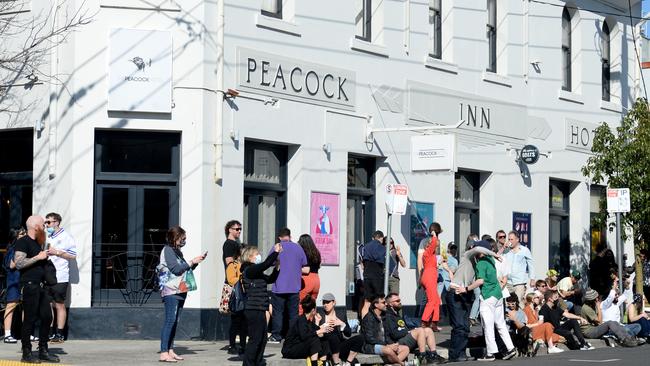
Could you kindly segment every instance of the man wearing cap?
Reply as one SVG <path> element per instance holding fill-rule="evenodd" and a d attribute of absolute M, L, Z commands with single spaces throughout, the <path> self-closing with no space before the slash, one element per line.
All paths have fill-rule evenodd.
<path fill-rule="evenodd" d="M 581 325 L 581 329 L 585 337 L 592 339 L 600 338 L 610 332 L 617 337 L 620 344 L 626 347 L 633 347 L 639 344 L 633 337 L 629 335 L 623 325 L 613 321 L 603 321 L 603 317 L 600 298 L 598 292 L 592 289 L 588 289 L 584 297 L 584 303 L 581 309 L 581 314 L 583 318 L 587 320 L 587 323 Z"/>
<path fill-rule="evenodd" d="M 574 305 L 578 304 L 582 296 L 581 290 L 578 284 L 581 278 L 581 274 L 576 270 L 572 270 L 570 276 L 564 278 L 558 282 L 557 289 L 561 297 L 561 298 L 565 300 L 568 306 L 568 310 L 572 311 Z M 573 313 L 579 313 L 577 310 Z"/>

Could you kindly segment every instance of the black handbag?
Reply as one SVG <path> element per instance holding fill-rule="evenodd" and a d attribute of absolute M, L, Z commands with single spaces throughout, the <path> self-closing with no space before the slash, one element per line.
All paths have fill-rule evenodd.
<path fill-rule="evenodd" d="M 57 285 L 56 268 L 52 261 L 48 259 L 45 264 L 44 267 L 44 274 L 43 279 L 45 283 L 49 286 Z"/>

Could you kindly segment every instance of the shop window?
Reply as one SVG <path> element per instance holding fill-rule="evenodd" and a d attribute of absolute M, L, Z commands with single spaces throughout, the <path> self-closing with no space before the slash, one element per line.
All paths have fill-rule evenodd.
<path fill-rule="evenodd" d="M 600 208 L 601 201 L 604 200 L 606 192 L 606 187 L 600 186 L 592 185 L 590 189 L 590 227 L 591 249 L 591 258 L 593 259 L 597 254 L 598 247 L 602 245 L 606 245 L 607 240 L 606 235 L 606 223 L 602 216 Z"/>
<path fill-rule="evenodd" d="M 92 257 L 93 279 L 92 306 L 126 305 L 131 306 L 160 306 L 159 302 L 150 301 L 155 289 L 155 269 L 159 261 L 159 255 L 166 242 L 166 232 L 170 227 L 179 223 L 179 194 L 180 134 L 148 131 L 121 131 L 97 130 L 95 137 L 95 189 L 93 231 L 93 252 Z"/>
<path fill-rule="evenodd" d="M 370 236 L 375 229 L 375 186 L 374 177 L 376 169 L 376 159 L 356 156 L 348 156 L 347 194 L 346 249 L 346 278 L 347 290 L 346 302 L 348 309 L 355 310 L 362 297 L 356 281 L 360 277 L 357 271 L 359 264 L 357 258 L 359 245 L 371 241 Z"/>
<path fill-rule="evenodd" d="M 480 173 L 476 172 L 460 171 L 455 174 L 455 225 L 454 242 L 459 244 L 459 256 L 465 249 L 466 238 L 472 233 L 479 234 L 480 200 Z"/>
<path fill-rule="evenodd" d="M 25 225 L 26 220 L 32 212 L 33 163 L 33 129 L 20 129 L 18 130 L 0 130 L 0 252 L 6 247 L 10 229 Z"/>
<path fill-rule="evenodd" d="M 570 246 L 569 227 L 569 200 L 570 186 L 568 182 L 556 181 L 551 180 L 549 187 L 549 268 L 553 268 L 559 271 L 563 275 L 568 275 L 570 268 Z"/>
<path fill-rule="evenodd" d="M 244 209 L 242 241 L 250 244 L 257 245 L 262 253 L 268 252 L 277 240 L 276 235 L 279 230 L 286 225 L 286 195 L 287 191 L 286 176 L 286 169 L 289 149 L 285 146 L 246 141 L 244 155 Z"/>

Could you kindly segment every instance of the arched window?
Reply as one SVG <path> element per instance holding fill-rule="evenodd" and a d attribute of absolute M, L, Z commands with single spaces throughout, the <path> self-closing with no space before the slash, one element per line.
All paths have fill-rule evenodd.
<path fill-rule="evenodd" d="M 562 89 L 564 90 L 571 91 L 571 80 L 572 76 L 571 59 L 572 48 L 571 41 L 572 36 L 571 31 L 571 16 L 567 8 L 565 7 L 562 14 L 562 73 L 563 79 Z"/>
<path fill-rule="evenodd" d="M 611 93 L 611 85 L 610 74 L 611 64 L 610 59 L 611 55 L 610 48 L 610 28 L 605 20 L 602 27 L 602 55 L 601 59 L 602 71 L 602 100 L 606 101 L 610 101 Z"/>

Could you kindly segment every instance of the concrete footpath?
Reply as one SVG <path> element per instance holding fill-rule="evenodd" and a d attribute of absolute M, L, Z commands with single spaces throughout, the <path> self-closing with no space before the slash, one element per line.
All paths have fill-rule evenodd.
<path fill-rule="evenodd" d="M 148 340 L 139 341 L 119 340 L 69 340 L 62 344 L 51 344 L 49 349 L 60 357 L 63 365 L 111 365 L 159 365 L 158 356 L 159 342 Z M 181 365 L 200 365 L 205 364 L 228 365 L 241 365 L 241 360 L 237 357 L 226 353 L 227 342 L 191 341 L 178 341 L 175 350 L 187 360 L 177 363 Z M 268 343 L 265 354 L 268 366 L 298 366 L 305 365 L 304 360 L 285 360 L 281 358 L 280 345 Z M 0 344 L 0 366 L 7 365 L 17 365 L 16 361 L 20 361 L 20 344 Z M 445 326 L 442 332 L 436 334 L 438 346 L 438 352 L 447 358 L 447 347 L 450 336 L 449 327 Z M 591 343 L 597 348 L 606 347 L 605 342 L 598 340 L 592 340 Z M 546 357 L 546 349 L 542 347 L 537 357 Z M 372 356 L 363 356 L 362 363 L 366 360 L 371 364 Z M 473 334 L 479 332 L 481 327 L 472 327 Z M 577 354 L 584 351 L 571 351 Z"/>

